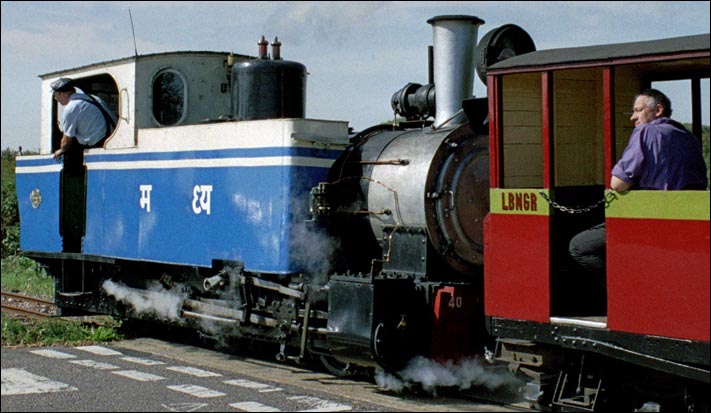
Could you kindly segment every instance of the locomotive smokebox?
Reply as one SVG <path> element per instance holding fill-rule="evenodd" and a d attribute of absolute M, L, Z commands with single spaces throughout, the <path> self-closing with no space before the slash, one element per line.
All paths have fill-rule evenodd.
<path fill-rule="evenodd" d="M 379 128 L 361 135 L 360 142 L 334 164 L 334 170 L 339 172 L 331 179 L 344 189 L 334 192 L 333 211 L 359 211 L 369 225 L 373 236 L 383 250 L 384 271 L 415 273 L 455 273 L 465 276 L 475 273 L 483 263 L 483 219 L 489 211 L 489 167 L 488 136 L 476 134 L 468 122 L 455 128 L 431 129 L 390 130 Z M 448 266 L 443 272 L 432 266 L 442 262 Z M 357 194 L 357 200 L 342 194 Z M 356 182 L 361 188 L 352 187 Z"/>
<path fill-rule="evenodd" d="M 233 117 L 237 120 L 251 120 L 285 118 L 304 118 L 306 102 L 306 80 L 307 70 L 303 64 L 291 61 L 281 60 L 278 39 L 273 43 L 274 59 L 270 59 L 266 52 L 266 41 L 262 40 L 259 44 L 260 59 L 248 61 L 232 67 L 232 87 Z"/>
<path fill-rule="evenodd" d="M 485 24 L 483 20 L 475 16 L 457 15 L 445 15 L 432 17 L 427 22 L 433 26 L 434 60 L 434 79 L 436 90 L 436 104 L 435 127 L 439 127 L 445 123 L 457 124 L 462 123 L 467 119 L 461 111 L 463 100 L 471 98 L 473 91 L 474 72 L 475 68 L 474 55 L 479 25 Z"/>

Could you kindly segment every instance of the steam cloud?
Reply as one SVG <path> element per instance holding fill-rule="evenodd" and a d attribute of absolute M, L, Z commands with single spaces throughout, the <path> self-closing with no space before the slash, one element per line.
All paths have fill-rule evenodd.
<path fill-rule="evenodd" d="M 290 258 L 299 270 L 310 275 L 312 285 L 319 286 L 327 282 L 327 275 L 330 271 L 335 252 L 338 242 L 329 236 L 324 229 L 317 225 L 313 225 L 308 219 L 310 215 L 307 194 L 299 198 L 291 199 L 290 204 L 294 218 L 292 220 L 289 239 L 291 251 Z"/>
<path fill-rule="evenodd" d="M 291 247 L 293 251 L 292 258 L 297 266 L 305 272 L 315 275 L 322 275 L 324 279 L 319 279 L 320 282 L 325 282 L 325 276 L 330 270 L 332 255 L 335 249 L 335 241 L 318 229 L 311 228 L 306 222 L 296 222 L 292 228 L 291 237 L 292 243 Z"/>
<path fill-rule="evenodd" d="M 147 290 L 139 290 L 128 287 L 121 283 L 117 283 L 107 279 L 102 285 L 102 289 L 110 296 L 114 297 L 119 301 L 130 305 L 137 314 L 146 314 L 173 321 L 179 320 L 181 307 L 186 295 L 171 290 L 167 290 L 157 283 L 153 285 Z"/>
<path fill-rule="evenodd" d="M 437 387 L 455 387 L 464 390 L 474 387 L 484 387 L 489 390 L 496 390 L 506 387 L 515 388 L 520 384 L 516 378 L 507 372 L 488 368 L 478 359 L 468 359 L 457 362 L 448 361 L 444 364 L 419 356 L 412 359 L 404 369 L 395 375 L 380 371 L 376 374 L 375 379 L 379 387 L 390 391 L 401 392 L 405 389 L 410 389 L 418 385 L 428 392 L 435 395 Z"/>

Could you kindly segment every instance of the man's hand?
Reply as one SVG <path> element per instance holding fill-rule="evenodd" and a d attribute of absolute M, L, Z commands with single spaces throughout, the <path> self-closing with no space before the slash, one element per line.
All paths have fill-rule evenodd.
<path fill-rule="evenodd" d="M 55 151 L 53 155 L 55 160 L 57 160 L 63 153 L 67 152 L 72 144 L 72 142 L 73 138 L 66 136 L 68 135 L 63 135 L 63 136 L 60 142 L 60 146 L 58 150 Z"/>

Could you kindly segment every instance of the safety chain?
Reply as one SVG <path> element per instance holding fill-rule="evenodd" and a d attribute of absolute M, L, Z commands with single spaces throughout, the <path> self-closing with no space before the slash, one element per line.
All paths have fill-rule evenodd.
<path fill-rule="evenodd" d="M 611 191 L 607 191 L 602 199 L 591 205 L 586 207 L 571 208 L 561 205 L 554 201 L 549 198 L 545 192 L 539 192 L 540 195 L 554 208 L 567 213 L 574 214 L 579 214 L 591 212 L 593 210 L 604 204 L 607 206 L 614 200 L 617 199 L 617 195 Z"/>

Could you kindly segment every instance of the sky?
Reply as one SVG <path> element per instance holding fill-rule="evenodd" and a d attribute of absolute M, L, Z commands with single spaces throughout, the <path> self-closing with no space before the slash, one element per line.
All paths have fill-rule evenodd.
<path fill-rule="evenodd" d="M 390 97 L 408 82 L 427 84 L 427 46 L 432 43 L 432 27 L 425 21 L 437 15 L 474 15 L 486 21 L 479 29 L 478 38 L 505 24 L 517 24 L 529 33 L 538 50 L 636 41 L 708 33 L 711 23 L 709 2 L 618 2 L 537 2 L 457 2 L 449 1 L 427 2 L 157 2 L 145 1 L 97 2 L 56 2 L 2 1 L 1 20 L 1 44 L 2 148 L 39 149 L 40 105 L 41 87 L 39 75 L 94 63 L 133 56 L 134 46 L 129 9 L 133 20 L 136 48 L 139 54 L 194 50 L 223 51 L 256 56 L 258 39 L 263 35 L 270 41 L 277 35 L 282 45 L 282 58 L 305 64 L 308 70 L 306 118 L 347 120 L 357 131 L 393 118 Z M 473 94 L 478 97 L 486 96 L 486 88 L 476 76 Z M 677 120 L 688 122 L 683 116 L 690 111 L 678 103 L 674 109 Z M 702 81 L 702 102 L 709 102 L 709 80 Z M 703 123 L 709 125 L 709 108 L 705 105 Z"/>

